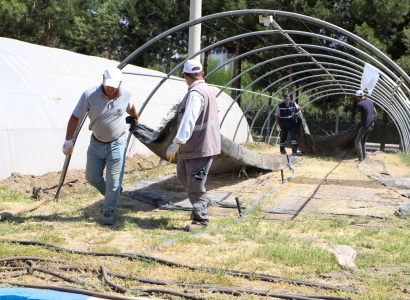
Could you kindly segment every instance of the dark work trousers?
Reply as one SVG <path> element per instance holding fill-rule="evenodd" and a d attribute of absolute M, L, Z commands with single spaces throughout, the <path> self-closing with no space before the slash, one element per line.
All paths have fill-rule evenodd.
<path fill-rule="evenodd" d="M 361 161 L 366 157 L 366 148 L 365 144 L 367 140 L 369 134 L 372 130 L 374 126 L 361 126 L 355 140 L 356 149 L 357 149 L 358 160 Z"/>
<path fill-rule="evenodd" d="M 285 148 L 288 131 L 290 134 L 291 138 L 292 154 L 297 153 L 297 145 L 296 128 L 296 124 L 294 121 L 290 123 L 290 120 L 281 120 L 280 125 L 281 130 L 280 133 L 280 153 L 285 154 L 286 154 L 286 152 Z"/>
<path fill-rule="evenodd" d="M 188 193 L 188 197 L 193 207 L 192 216 L 194 220 L 204 222 L 202 221 L 209 222 L 207 214 L 207 207 L 210 200 L 207 195 L 205 185 L 207 179 L 207 175 L 213 161 L 213 156 L 208 157 L 199 158 L 191 159 L 184 159 L 178 158 L 177 171 L 177 175 L 179 180 L 183 186 L 187 189 Z M 195 177 L 195 174 L 202 169 L 203 169 L 205 173 L 201 180 Z"/>

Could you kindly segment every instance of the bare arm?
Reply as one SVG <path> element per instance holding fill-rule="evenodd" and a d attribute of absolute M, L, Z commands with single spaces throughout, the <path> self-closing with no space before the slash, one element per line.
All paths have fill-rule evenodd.
<path fill-rule="evenodd" d="M 377 111 L 375 107 L 374 108 L 374 114 L 377 114 Z"/>
<path fill-rule="evenodd" d="M 71 116 L 68 123 L 67 127 L 66 136 L 66 140 L 70 140 L 72 139 L 76 128 L 77 128 L 79 121 L 79 119 L 73 115 L 71 115 Z"/>
<path fill-rule="evenodd" d="M 134 105 L 135 104 L 132 104 L 132 108 L 131 109 L 126 111 L 127 113 L 135 119 L 138 119 L 138 114 Z"/>

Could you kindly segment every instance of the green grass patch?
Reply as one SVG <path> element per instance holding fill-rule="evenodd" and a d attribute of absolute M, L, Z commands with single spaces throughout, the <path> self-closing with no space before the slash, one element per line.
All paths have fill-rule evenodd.
<path fill-rule="evenodd" d="M 409 154 L 402 152 L 400 152 L 397 154 L 403 164 L 407 165 L 405 166 L 410 166 L 410 156 Z"/>
<path fill-rule="evenodd" d="M 4 185 L 0 185 L 0 202 L 16 202 L 18 203 L 23 202 L 27 202 L 30 200 L 26 198 L 25 193 L 18 191 L 10 190 L 8 187 Z"/>

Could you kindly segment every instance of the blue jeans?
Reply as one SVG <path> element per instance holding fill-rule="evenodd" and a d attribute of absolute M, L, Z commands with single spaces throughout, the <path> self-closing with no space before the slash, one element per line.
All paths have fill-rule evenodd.
<path fill-rule="evenodd" d="M 104 143 L 99 141 L 92 135 L 90 139 L 90 144 L 88 148 L 87 155 L 86 172 L 85 176 L 87 181 L 99 191 L 104 196 L 104 205 L 103 210 L 107 210 L 114 211 L 117 207 L 121 190 L 126 152 L 127 137 L 125 134 L 110 143 Z M 106 168 L 106 179 L 103 175 L 104 168 Z"/>

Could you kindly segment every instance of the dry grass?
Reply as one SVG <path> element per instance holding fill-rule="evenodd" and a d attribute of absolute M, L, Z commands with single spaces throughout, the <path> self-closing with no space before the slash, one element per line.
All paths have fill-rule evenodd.
<path fill-rule="evenodd" d="M 103 265 L 112 272 L 172 282 L 207 284 L 237 288 L 306 295 L 319 295 L 351 297 L 355 299 L 387 299 L 391 297 L 406 298 L 405 290 L 410 284 L 410 258 L 406 247 L 410 241 L 410 227 L 407 220 L 393 217 L 392 210 L 397 208 L 397 204 L 406 200 L 360 173 L 352 159 L 341 161 L 306 156 L 298 164 L 294 165 L 295 175 L 289 170 L 285 170 L 285 177 L 293 177 L 286 183 L 282 185 L 280 172 L 266 173 L 248 172 L 248 178 L 234 174 L 211 176 L 207 187 L 232 192 L 231 197 L 238 196 L 249 209 L 245 211 L 246 216 L 238 220 L 238 210 L 213 206 L 209 208 L 211 224 L 204 234 L 194 235 L 180 230 L 188 220 L 189 212 L 160 210 L 150 205 L 122 196 L 116 215 L 116 226 L 100 226 L 99 220 L 102 197 L 84 182 L 65 188 L 72 190 L 57 202 L 50 201 L 33 212 L 11 218 L 0 223 L 0 233 L 5 240 L 34 240 L 73 250 L 137 254 L 163 259 L 188 266 L 199 266 L 213 268 L 208 272 L 168 266 L 154 261 L 149 262 L 112 256 L 102 257 L 61 252 L 39 246 L 25 246 L 17 244 L 0 243 L 1 258 L 26 255 L 66 260 L 66 265 L 79 265 L 83 269 L 64 273 L 73 278 L 81 277 L 83 281 L 99 286 L 102 292 L 102 284 L 97 275 L 99 266 Z M 130 185 L 139 179 L 159 177 L 174 172 L 176 167 L 155 158 L 136 157 L 128 160 L 123 185 Z M 357 269 L 347 269 L 338 265 L 334 257 L 319 247 L 331 241 L 336 244 L 347 244 L 357 250 Z M 260 281 L 256 275 L 262 273 L 282 277 L 359 290 L 361 294 L 354 294 L 292 283 Z M 396 155 L 380 153 L 377 157 L 385 162 L 391 175 L 404 178 L 408 172 Z M 269 214 L 265 210 L 282 204 L 288 204 L 302 198 L 306 207 L 302 210 L 288 214 Z M 117 284 L 130 288 L 165 288 L 182 292 L 188 289 L 174 285 L 158 286 L 110 277 Z M 26 275 L 17 278 L 21 282 L 40 284 L 61 284 L 48 275 L 32 276 Z M 389 199 L 389 206 L 368 205 L 364 210 L 353 203 L 370 203 L 369 199 L 361 199 L 358 195 L 376 195 L 381 199 Z M 208 299 L 236 299 L 237 297 L 225 294 L 207 292 L 192 288 L 197 296 L 202 296 Z M 228 269 L 250 272 L 249 278 L 238 277 L 227 274 Z M 253 146 L 253 151 L 268 152 L 276 149 Z M 242 299 L 263 299 L 267 297 L 245 294 Z M 156 295 L 162 299 L 181 299 L 176 296 Z M 384 218 L 374 218 L 367 216 L 369 211 L 375 214 L 381 214 Z M 13 192 L 3 187 L 3 199 Z M 24 200 L 24 190 L 21 197 L 9 202 L 18 203 Z"/>

